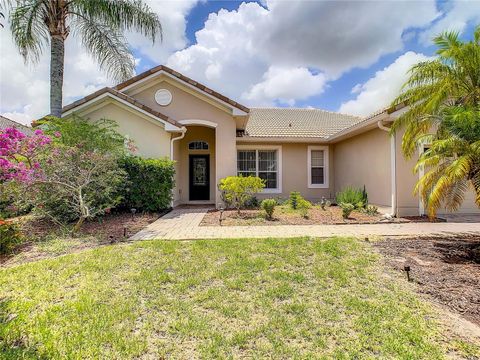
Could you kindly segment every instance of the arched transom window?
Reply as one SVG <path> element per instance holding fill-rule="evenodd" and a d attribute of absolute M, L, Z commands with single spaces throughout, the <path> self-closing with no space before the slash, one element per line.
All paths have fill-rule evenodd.
<path fill-rule="evenodd" d="M 190 150 L 208 150 L 209 148 L 209 146 L 207 142 L 201 141 L 193 141 L 188 144 L 189 151 Z"/>

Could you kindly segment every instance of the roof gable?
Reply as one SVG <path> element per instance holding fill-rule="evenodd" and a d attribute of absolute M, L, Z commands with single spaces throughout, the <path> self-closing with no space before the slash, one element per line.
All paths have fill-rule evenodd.
<path fill-rule="evenodd" d="M 139 86 L 143 83 L 159 76 L 163 74 L 201 93 L 206 96 L 214 99 L 230 107 L 234 110 L 232 115 L 245 115 L 249 113 L 249 108 L 219 93 L 196 81 L 174 70 L 163 65 L 159 65 L 136 76 L 114 87 L 115 90 L 124 92 L 135 87 Z"/>

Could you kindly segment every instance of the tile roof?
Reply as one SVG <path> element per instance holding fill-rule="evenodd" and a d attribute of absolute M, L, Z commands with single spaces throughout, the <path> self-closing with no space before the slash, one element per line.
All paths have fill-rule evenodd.
<path fill-rule="evenodd" d="M 29 135 L 33 134 L 33 130 L 29 127 L 21 124 L 17 122 L 0 115 L 0 130 L 6 129 L 7 128 L 14 127 Z"/>
<path fill-rule="evenodd" d="M 280 137 L 307 138 L 314 137 L 327 139 L 329 137 L 364 120 L 363 118 L 359 117 L 316 109 L 300 108 L 251 108 L 245 131 L 245 136 L 256 137 Z"/>
<path fill-rule="evenodd" d="M 143 110 L 154 116 L 159 118 L 177 127 L 181 128 L 184 126 L 167 116 L 147 106 L 135 99 L 116 90 L 111 88 L 105 87 L 95 92 L 66 106 L 62 110 L 62 114 L 77 107 L 89 101 L 94 99 L 103 94 L 109 93 L 131 104 L 139 109 Z"/>
<path fill-rule="evenodd" d="M 123 82 L 114 87 L 115 90 L 121 90 L 128 86 L 145 78 L 153 74 L 163 71 L 197 88 L 202 91 L 207 93 L 237 108 L 247 113 L 248 113 L 250 109 L 225 96 L 186 76 L 170 68 L 163 65 L 159 65 L 138 75 Z"/>

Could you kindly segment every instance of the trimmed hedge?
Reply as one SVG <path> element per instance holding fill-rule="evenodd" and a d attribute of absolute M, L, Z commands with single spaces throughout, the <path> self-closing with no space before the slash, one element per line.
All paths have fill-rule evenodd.
<path fill-rule="evenodd" d="M 174 178 L 175 170 L 173 161 L 165 159 L 146 159 L 135 156 L 131 156 L 121 159 L 120 166 L 124 169 L 127 174 L 127 184 L 123 191 L 123 199 L 119 207 L 129 209 L 134 208 L 138 211 L 149 211 L 153 212 L 167 209 L 171 207 L 172 196 L 172 192 L 174 185 Z"/>

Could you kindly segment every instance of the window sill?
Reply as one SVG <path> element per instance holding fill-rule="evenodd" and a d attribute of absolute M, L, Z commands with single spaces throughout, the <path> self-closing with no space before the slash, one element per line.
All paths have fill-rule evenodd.
<path fill-rule="evenodd" d="M 328 184 L 308 184 L 308 188 L 313 188 L 313 189 L 317 188 L 322 189 L 329 188 Z"/>

